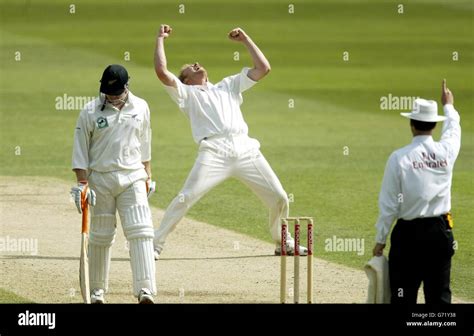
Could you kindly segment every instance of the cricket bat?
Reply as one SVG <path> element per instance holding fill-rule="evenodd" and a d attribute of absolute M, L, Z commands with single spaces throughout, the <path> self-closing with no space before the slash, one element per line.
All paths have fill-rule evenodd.
<path fill-rule="evenodd" d="M 81 195 L 82 211 L 82 218 L 81 241 L 81 247 L 80 262 L 79 275 L 80 287 L 84 303 L 90 304 L 90 292 L 89 273 L 88 250 L 89 219 L 89 209 L 88 202 L 86 198 L 87 192 L 87 185 Z"/>

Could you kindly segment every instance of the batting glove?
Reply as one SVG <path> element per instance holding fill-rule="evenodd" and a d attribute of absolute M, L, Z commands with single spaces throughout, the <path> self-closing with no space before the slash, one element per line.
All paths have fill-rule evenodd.
<path fill-rule="evenodd" d="M 80 215 L 82 212 L 82 205 L 81 196 L 84 192 L 86 193 L 86 197 L 85 197 L 89 205 L 94 206 L 95 206 L 96 202 L 96 195 L 94 191 L 89 188 L 87 182 L 79 182 L 77 186 L 72 187 L 70 192 L 74 200 L 79 213 Z"/>
<path fill-rule="evenodd" d="M 156 182 L 151 180 L 152 179 L 148 179 L 146 182 L 146 186 L 147 196 L 149 199 L 155 191 L 156 189 Z"/>

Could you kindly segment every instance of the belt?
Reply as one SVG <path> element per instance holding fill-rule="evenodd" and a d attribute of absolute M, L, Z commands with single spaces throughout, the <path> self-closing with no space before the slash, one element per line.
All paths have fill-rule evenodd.
<path fill-rule="evenodd" d="M 398 219 L 400 220 L 407 223 L 411 222 L 416 223 L 414 222 L 421 223 L 429 223 L 437 219 L 441 219 L 447 222 L 450 228 L 453 228 L 454 225 L 453 220 L 451 213 L 452 212 L 447 212 L 449 213 L 438 215 L 440 216 L 415 218 L 410 220 L 406 220 L 402 218 Z"/>

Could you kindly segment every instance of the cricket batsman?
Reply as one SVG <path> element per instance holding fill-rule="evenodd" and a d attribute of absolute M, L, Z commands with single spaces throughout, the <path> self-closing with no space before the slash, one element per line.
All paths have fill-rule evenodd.
<path fill-rule="evenodd" d="M 160 226 L 155 232 L 154 248 L 155 259 L 159 259 L 167 237 L 194 204 L 209 191 L 223 181 L 232 177 L 238 179 L 250 188 L 269 209 L 270 214 L 269 222 L 271 235 L 276 244 L 275 254 L 280 255 L 280 218 L 288 217 L 289 209 L 288 198 L 278 178 L 260 151 L 259 141 L 248 136 L 248 127 L 239 108 L 243 101 L 242 93 L 252 87 L 270 72 L 270 63 L 251 38 L 240 28 L 233 29 L 228 35 L 231 40 L 245 45 L 253 61 L 253 68 L 243 68 L 240 73 L 225 78 L 215 84 L 209 82 L 206 69 L 198 63 L 184 65 L 177 77 L 168 70 L 163 41 L 170 36 L 172 29 L 167 25 L 161 25 L 156 41 L 155 62 L 155 70 L 166 91 L 190 121 L 194 141 L 199 145 L 198 154 L 194 165 L 182 189 L 167 208 Z M 294 253 L 294 241 L 289 235 L 287 241 L 289 255 Z M 307 248 L 299 246 L 300 255 L 307 255 Z"/>
<path fill-rule="evenodd" d="M 139 303 L 148 304 L 154 303 L 154 295 L 156 291 L 155 276 L 155 266 L 153 258 L 153 226 L 148 201 L 148 197 L 154 192 L 155 184 L 151 179 L 151 141 L 150 112 L 147 102 L 131 93 L 128 88 L 129 78 L 127 70 L 122 65 L 110 65 L 104 70 L 100 83 L 100 97 L 88 103 L 80 113 L 75 131 L 73 149 L 72 166 L 77 178 L 77 185 L 71 189 L 79 213 L 81 213 L 81 194 L 87 185 L 87 201 L 92 205 L 88 252 L 90 273 L 91 303 L 105 303 L 104 294 L 108 289 L 108 279 L 111 257 L 111 249 L 116 233 L 116 212 L 118 211 L 125 236 L 128 241 L 133 280 L 133 293 L 138 299 Z"/>

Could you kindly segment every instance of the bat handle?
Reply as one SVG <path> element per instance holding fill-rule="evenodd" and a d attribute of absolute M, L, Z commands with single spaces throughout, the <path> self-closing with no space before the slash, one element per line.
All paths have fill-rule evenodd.
<path fill-rule="evenodd" d="M 88 216 L 89 218 L 89 207 L 87 199 L 87 195 L 88 187 L 87 184 L 81 194 L 81 198 L 82 216 L 82 228 L 81 232 L 84 233 L 88 233 L 89 229 Z"/>

